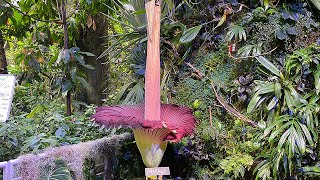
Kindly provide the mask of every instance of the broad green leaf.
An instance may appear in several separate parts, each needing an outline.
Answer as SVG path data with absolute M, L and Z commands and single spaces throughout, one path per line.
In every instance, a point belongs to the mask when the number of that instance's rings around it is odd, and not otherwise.
M 280 83 L 278 82 L 276 82 L 275 85 L 275 94 L 278 99 L 281 99 L 282 94 L 281 89 L 282 88 Z
M 280 72 L 278 68 L 267 59 L 266 58 L 262 56 L 259 56 L 255 58 L 266 68 L 271 72 L 277 76 L 279 77 L 280 76 Z
M 263 101 L 267 99 L 267 96 L 263 97 L 262 96 L 258 102 L 257 101 L 256 107 L 259 107 L 263 102 Z
M 306 145 L 305 140 L 299 136 L 298 132 L 296 130 L 294 135 L 295 139 L 295 148 L 296 152 L 293 153 L 295 154 L 299 154 L 301 155 L 305 153 Z
M 69 91 L 74 87 L 71 81 L 69 80 L 67 80 L 63 82 L 62 87 L 62 92 L 63 96 L 66 96 L 68 91 Z
M 293 123 L 290 122 L 288 122 L 286 123 L 279 128 L 273 132 L 271 134 L 268 140 L 270 142 L 272 142 L 277 135 L 283 131 L 289 126 Z
M 308 104 L 308 101 L 306 99 L 300 98 L 299 101 L 303 104 Z
M 318 0 L 310 0 L 317 9 L 320 10 L 320 1 Z
M 276 91 L 275 90 L 275 83 L 271 82 L 273 83 L 267 83 L 264 85 L 260 87 L 258 87 L 256 88 L 257 92 L 256 93 L 260 95 L 260 94 L 264 94 L 272 92 Z
M 286 102 L 288 107 L 292 112 L 294 109 L 294 102 L 292 97 L 288 91 L 286 90 L 284 91 Z
M 202 25 L 198 25 L 200 26 L 196 26 L 188 29 L 184 31 L 180 39 L 180 42 L 183 43 L 187 43 L 192 41 L 198 34 L 202 27 Z
M 280 154 L 279 152 L 278 154 L 275 162 L 273 168 L 274 166 L 273 171 L 273 176 L 276 177 L 277 175 L 278 170 L 279 168 L 280 160 L 282 159 L 284 152 L 284 150 L 281 150 Z
M 41 139 L 41 143 L 50 143 L 50 146 L 54 146 L 58 145 L 58 143 L 57 139 L 53 138 L 43 138 L 45 139 Z
M 308 129 L 304 124 L 300 123 L 299 124 L 302 130 L 303 131 L 306 138 L 311 146 L 315 145 L 314 144 L 313 140 L 312 139 L 311 135 Z
M 260 169 L 258 171 L 257 176 L 259 177 L 263 177 L 266 173 L 269 174 L 270 172 L 270 168 L 271 164 L 272 163 L 268 162 L 267 163 L 260 167 Z
M 239 170 L 241 177 L 244 177 L 245 172 L 245 168 L 242 166 L 241 165 Z
M 269 111 L 274 108 L 278 101 L 277 98 L 273 97 L 275 98 L 272 98 L 267 107 L 267 111 L 268 109 Z
M 241 56 L 242 57 L 247 57 L 251 55 L 253 55 L 253 56 L 261 54 L 261 49 L 262 43 L 257 44 L 259 45 L 248 45 L 244 46 L 238 50 L 237 54 Z
M 289 153 L 288 157 L 291 159 L 295 153 L 295 139 L 296 141 L 295 136 L 296 132 L 293 126 L 291 126 L 290 130 L 291 132 L 288 140 L 289 148 Z
M 67 132 L 66 131 L 63 127 L 61 127 L 57 129 L 55 133 L 55 136 L 60 137 L 64 137 L 65 136 Z
M 258 127 L 261 129 L 265 129 L 266 127 L 266 122 L 264 121 L 259 121 L 258 123 Z
M 300 150 L 303 155 L 305 153 L 306 145 L 306 144 L 302 130 L 298 123 L 299 122 L 294 122 L 294 125 L 296 130 L 295 133 L 296 131 L 295 137 L 296 135 L 296 145 Z
M 231 30 L 227 33 L 228 41 L 232 41 L 230 40 L 234 39 L 232 38 L 236 36 L 236 32 L 233 30 Z
M 24 145 L 21 149 L 21 151 L 24 151 L 31 146 L 37 143 L 38 141 L 39 143 L 39 139 L 37 135 L 33 136 L 31 136 L 24 141 L 23 143 Z
M 295 105 L 299 105 L 296 103 L 299 103 L 299 99 L 302 99 L 300 97 L 301 95 L 296 91 L 292 85 L 288 85 L 287 87 L 289 88 L 291 94 L 294 99 L 293 98 Z
M 310 101 L 310 104 L 316 103 L 320 98 L 319 96 L 315 95 L 311 97 L 309 101 Z
M 32 147 L 33 151 L 34 150 L 38 149 L 36 148 L 36 144 L 38 144 L 41 138 L 46 137 L 46 134 L 42 133 L 39 134 L 34 136 L 32 136 L 28 138 L 22 143 L 24 145 L 21 148 L 21 152 L 24 152 L 28 150 L 28 148 Z
M 85 64 L 84 57 L 77 54 L 73 54 L 76 60 L 82 65 L 84 65 Z
M 275 126 L 284 122 L 284 121 L 288 121 L 288 117 L 287 119 L 286 116 L 282 116 L 279 118 L 275 119 L 275 121 L 269 126 L 264 130 L 264 132 L 263 136 L 267 136 Z
M 291 129 L 290 128 L 286 130 L 282 135 L 279 141 L 278 140 L 278 145 L 277 146 L 279 152 L 281 150 L 283 145 L 287 140 L 288 136 L 290 135 L 291 131 L 290 132 Z
M 256 105 L 261 97 L 262 96 L 260 96 L 257 94 L 255 94 L 250 101 L 247 108 L 247 113 L 251 113 L 254 109 L 256 106 Z
M 255 173 L 256 172 L 260 169 L 261 169 L 262 166 L 268 163 L 268 160 L 264 160 L 262 161 L 257 165 L 253 171 Z
M 299 171 L 304 173 L 306 174 L 310 174 L 319 176 L 320 174 L 320 167 L 316 166 L 310 166 L 308 167 L 303 167 L 299 169 Z M 319 4 L 319 10 L 320 8 L 320 2 Z
M 263 0 L 263 4 L 266 10 L 267 9 L 269 8 L 269 0 Z
M 36 115 L 42 113 L 44 109 L 43 105 L 39 104 L 37 104 L 35 108 L 33 108 L 31 112 L 25 117 L 28 118 L 32 118 Z

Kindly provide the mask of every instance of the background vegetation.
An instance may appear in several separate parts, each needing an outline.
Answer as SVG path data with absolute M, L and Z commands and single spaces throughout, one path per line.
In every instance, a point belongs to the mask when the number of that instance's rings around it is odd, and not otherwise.
M 170 144 L 161 165 L 171 167 L 171 178 L 182 179 L 317 179 L 320 172 L 318 138 L 319 129 L 320 55 L 319 4 L 317 0 L 271 1 L 246 0 L 242 1 L 233 0 L 179 1 L 163 0 L 162 5 L 161 42 L 161 75 L 162 101 L 192 107 L 195 115 L 199 120 L 195 134 L 177 144 Z M 146 25 L 144 4 L 141 0 L 111 1 L 82 0 L 76 1 L 60 1 L 22 0 L 18 2 L 7 0 L 0 0 L 0 73 L 16 74 L 17 80 L 11 118 L 8 122 L 0 124 L 0 161 L 8 160 L 28 152 L 39 152 L 45 148 L 79 143 L 123 132 L 115 129 L 105 130 L 95 126 L 88 120 L 97 105 L 126 104 L 136 104 L 144 101 L 144 76 L 146 56 Z M 115 173 L 115 179 L 130 179 L 143 177 L 144 168 L 134 142 L 124 146 L 118 157 Z

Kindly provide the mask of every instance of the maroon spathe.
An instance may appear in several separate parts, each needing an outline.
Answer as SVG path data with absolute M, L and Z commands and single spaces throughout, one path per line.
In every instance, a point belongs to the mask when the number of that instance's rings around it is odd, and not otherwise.
M 164 139 L 173 142 L 177 142 L 181 140 L 185 136 L 189 135 L 193 133 L 196 121 L 195 117 L 192 115 L 192 111 L 190 108 L 169 104 L 161 104 L 160 121 L 148 120 L 144 119 L 144 105 L 126 106 L 118 106 L 100 107 L 96 109 L 96 113 L 92 116 L 98 124 L 104 125 L 108 127 L 118 127 L 120 126 L 130 128 L 139 128 L 141 127 L 149 129 L 153 129 L 160 128 L 164 127 L 170 130 L 170 134 Z

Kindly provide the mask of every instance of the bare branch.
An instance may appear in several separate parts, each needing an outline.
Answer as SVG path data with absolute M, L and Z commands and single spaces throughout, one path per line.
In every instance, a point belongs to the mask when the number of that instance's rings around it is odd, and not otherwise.
M 211 79 L 211 86 L 218 101 L 227 112 L 235 116 L 241 120 L 249 124 L 253 127 L 257 127 L 257 123 L 256 122 L 251 120 L 242 114 L 236 109 L 231 107 L 218 93 L 215 88 L 215 86 L 214 81 L 213 83 Z M 201 71 L 197 69 L 192 65 L 189 63 L 185 63 L 196 72 L 200 78 L 201 79 L 208 79 Z

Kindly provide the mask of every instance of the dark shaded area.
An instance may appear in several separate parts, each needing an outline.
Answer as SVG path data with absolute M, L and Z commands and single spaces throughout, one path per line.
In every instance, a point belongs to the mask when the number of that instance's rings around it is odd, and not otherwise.
M 0 74 L 6 74 L 8 73 L 7 68 L 7 62 L 5 53 L 4 44 L 4 40 L 2 35 L 2 31 L 0 29 Z
M 102 37 L 106 35 L 108 27 L 108 23 L 106 17 L 100 14 L 99 14 L 94 17 L 95 23 L 96 28 L 89 28 L 86 26 L 79 28 L 79 36 L 77 39 L 77 45 L 81 51 L 86 52 L 90 52 L 96 55 L 94 57 L 90 57 L 86 56 L 85 59 L 86 63 L 94 67 L 94 69 L 87 69 L 79 66 L 86 75 L 88 84 L 90 85 L 89 89 L 82 88 L 80 93 L 78 95 L 78 99 L 89 104 L 101 105 L 104 98 L 104 93 L 107 93 L 107 91 L 108 71 L 109 66 L 106 62 L 108 61 L 106 56 L 102 58 L 97 59 L 100 54 L 105 50 L 104 44 L 107 42 L 107 38 Z

